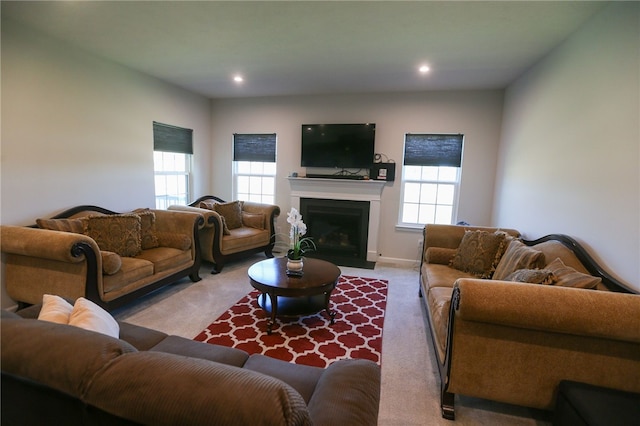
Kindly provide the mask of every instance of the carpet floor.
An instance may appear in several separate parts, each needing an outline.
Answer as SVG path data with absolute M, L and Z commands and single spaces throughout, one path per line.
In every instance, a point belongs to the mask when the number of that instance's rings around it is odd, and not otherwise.
M 237 348 L 252 354 L 261 354 L 293 363 L 322 367 L 326 367 L 336 360 L 354 358 L 371 360 L 379 364 L 381 358 L 382 336 L 386 303 L 387 281 L 343 275 L 331 295 L 330 308 L 335 314 L 334 324 L 330 324 L 330 319 L 324 310 L 314 314 L 292 317 L 278 317 L 270 335 L 266 331 L 270 315 L 258 306 L 259 291 L 254 290 L 236 303 L 204 330 L 196 336 L 194 340 Z
M 439 377 L 421 301 L 418 296 L 418 268 L 417 264 L 412 268 L 400 268 L 377 263 L 374 270 L 346 267 L 340 267 L 342 274 L 387 280 L 388 284 L 387 302 L 382 343 L 382 379 L 380 408 L 378 424 L 382 426 L 408 426 L 439 425 L 443 426 L 492 425 L 551 425 L 548 413 L 536 410 L 474 398 L 456 395 L 456 421 L 452 422 L 441 418 L 439 403 Z M 247 269 L 255 262 L 265 258 L 259 254 L 244 261 L 228 264 L 220 274 L 210 275 L 211 265 L 204 264 L 199 275 L 204 279 L 196 283 L 184 279 L 113 312 L 117 319 L 192 339 L 239 300 L 252 290 L 247 277 Z

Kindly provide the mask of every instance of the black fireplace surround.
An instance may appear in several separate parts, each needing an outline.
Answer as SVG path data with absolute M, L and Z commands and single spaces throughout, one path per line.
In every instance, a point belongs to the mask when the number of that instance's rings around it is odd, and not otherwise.
M 312 237 L 317 249 L 304 255 L 306 256 L 323 259 L 338 265 L 374 269 L 375 263 L 367 261 L 368 226 L 370 203 L 366 201 L 337 200 L 329 199 L 300 198 L 300 212 L 307 227 L 307 236 Z

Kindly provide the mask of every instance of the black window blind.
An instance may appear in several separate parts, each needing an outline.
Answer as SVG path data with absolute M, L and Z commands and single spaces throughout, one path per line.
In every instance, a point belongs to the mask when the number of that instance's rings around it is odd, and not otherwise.
M 276 162 L 276 133 L 269 134 L 234 134 L 233 155 L 233 161 Z
M 404 165 L 427 166 L 439 166 L 460 167 L 462 158 L 463 138 L 463 134 L 406 134 L 405 139 Z
M 165 124 L 153 121 L 154 151 L 172 152 L 176 153 L 193 154 L 193 130 Z

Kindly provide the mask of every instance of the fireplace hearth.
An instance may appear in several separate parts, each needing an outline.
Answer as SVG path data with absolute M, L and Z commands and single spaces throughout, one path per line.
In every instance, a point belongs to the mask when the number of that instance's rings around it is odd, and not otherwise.
M 326 199 L 300 198 L 300 211 L 307 226 L 307 236 L 312 237 L 317 249 L 306 256 L 327 260 L 338 265 L 373 269 L 375 263 L 367 260 L 367 249 L 370 203 L 366 201 L 359 201 Z

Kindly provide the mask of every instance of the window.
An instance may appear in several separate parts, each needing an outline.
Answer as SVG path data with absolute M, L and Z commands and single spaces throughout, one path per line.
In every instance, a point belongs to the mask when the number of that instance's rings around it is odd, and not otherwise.
M 461 172 L 463 135 L 417 134 L 406 134 L 402 178 L 402 199 L 400 211 L 400 225 L 411 227 L 421 227 L 427 224 L 452 224 L 457 213 L 457 205 Z
M 156 209 L 164 209 L 173 204 L 187 205 L 190 199 L 191 175 L 191 167 L 193 151 L 192 130 L 164 124 L 153 122 L 154 149 L 154 168 Z
M 234 190 L 234 199 L 249 201 L 266 204 L 275 204 L 276 149 L 276 134 L 234 134 L 233 156 Z

